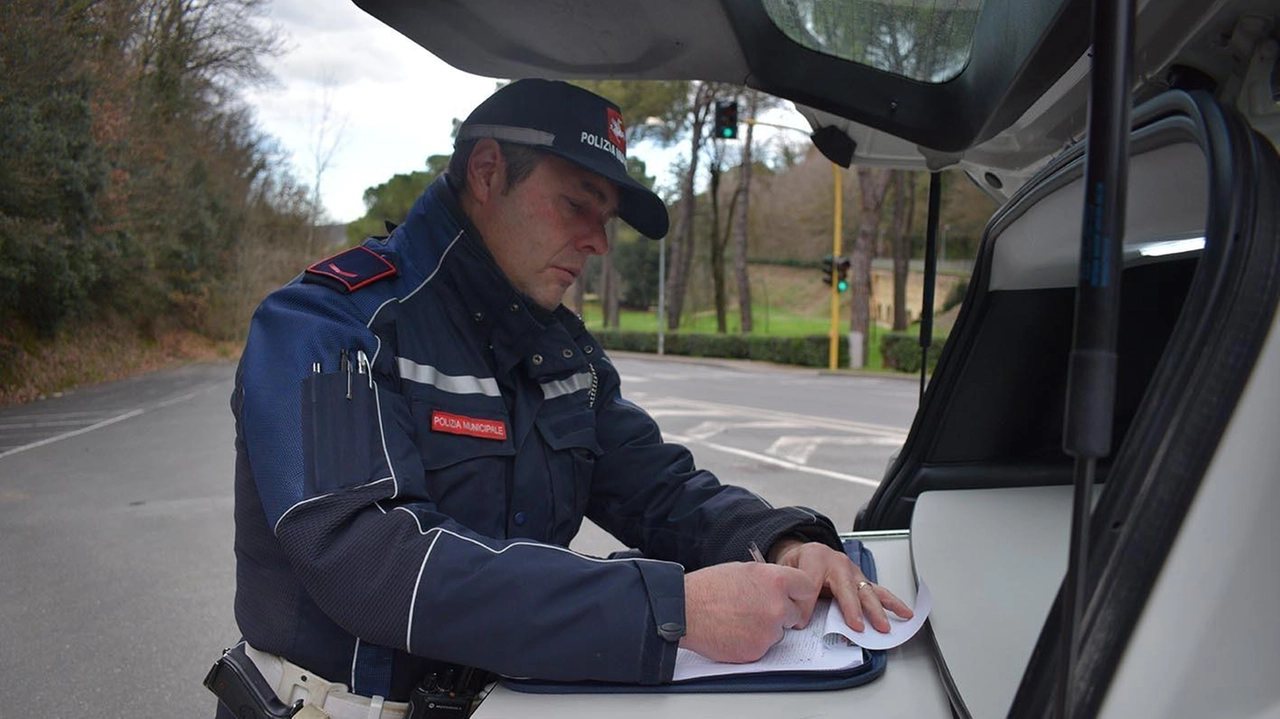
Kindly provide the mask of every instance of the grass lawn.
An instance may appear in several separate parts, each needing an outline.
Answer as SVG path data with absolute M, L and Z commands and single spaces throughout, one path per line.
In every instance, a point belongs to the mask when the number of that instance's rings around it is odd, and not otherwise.
M 812 269 L 767 265 L 751 265 L 753 321 L 753 334 L 759 336 L 826 336 L 830 333 L 831 297 L 830 288 L 818 281 Z M 620 318 L 620 330 L 656 333 L 658 324 L 656 311 L 637 311 L 623 309 Z M 686 315 L 677 332 L 713 334 L 717 331 L 714 309 L 701 309 Z M 865 370 L 883 370 L 880 341 L 883 336 L 891 331 L 889 325 L 873 323 Z M 840 342 L 846 342 L 849 324 L 849 296 L 843 293 L 838 300 L 839 315 L 836 327 Z M 603 323 L 603 314 L 598 302 L 588 300 L 582 314 L 589 329 L 600 330 Z M 935 318 L 934 333 L 935 341 L 950 330 L 955 314 L 954 310 Z M 736 307 L 736 298 L 731 296 L 726 330 L 730 334 L 740 334 L 740 320 Z M 919 336 L 919 323 L 910 326 L 906 333 Z
M 753 332 L 760 335 L 785 336 L 823 335 L 828 333 L 830 324 L 829 318 L 808 316 L 785 312 L 775 308 L 770 309 L 757 304 L 753 306 Z M 657 332 L 657 313 L 623 309 L 620 314 L 620 330 L 629 331 Z M 714 333 L 718 330 L 714 311 L 704 311 L 684 320 L 677 332 L 700 333 Z M 589 329 L 600 329 L 603 321 L 603 314 L 597 302 L 588 302 L 584 308 L 583 317 Z M 740 333 L 741 323 L 736 310 L 727 317 L 727 331 L 732 334 Z
M 760 336 L 829 336 L 830 318 L 810 315 L 802 315 L 753 303 L 753 334 Z M 620 329 L 624 331 L 657 332 L 657 313 L 623 309 L 620 314 Z M 701 312 L 682 323 L 676 333 L 713 333 L 717 332 L 715 311 Z M 883 369 L 879 338 L 890 331 L 886 326 L 872 326 L 869 356 L 864 369 L 878 371 Z M 588 328 L 594 331 L 602 328 L 603 314 L 598 303 L 589 301 L 584 308 L 583 317 Z M 837 323 L 840 342 L 847 342 L 848 323 L 846 307 Z M 728 333 L 735 334 L 740 333 L 740 319 L 735 311 L 727 317 Z M 914 325 L 910 331 L 918 333 L 918 325 Z

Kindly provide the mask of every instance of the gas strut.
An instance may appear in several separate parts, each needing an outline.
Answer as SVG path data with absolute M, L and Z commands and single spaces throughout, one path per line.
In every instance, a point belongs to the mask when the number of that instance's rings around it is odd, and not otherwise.
M 926 376 L 928 365 L 928 352 L 931 344 L 934 313 L 933 309 L 937 271 L 937 236 L 940 212 L 941 176 L 939 172 L 935 171 L 930 173 L 928 212 L 926 234 L 922 308 L 919 342 L 921 350 L 921 370 L 919 396 L 919 403 L 922 404 L 926 383 Z
M 1086 596 L 1092 487 L 1098 460 L 1110 454 L 1116 380 L 1121 271 L 1127 183 L 1134 0 L 1092 0 L 1092 63 L 1080 259 L 1076 299 L 1073 344 L 1069 365 L 1063 448 L 1075 460 L 1071 542 L 1062 598 L 1061 668 L 1058 699 L 1059 719 L 1074 718 L 1077 689 L 1074 682 L 1080 631 Z

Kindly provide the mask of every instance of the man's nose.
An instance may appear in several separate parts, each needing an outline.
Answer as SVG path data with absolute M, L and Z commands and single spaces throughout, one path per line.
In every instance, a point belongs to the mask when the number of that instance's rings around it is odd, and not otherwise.
M 579 236 L 578 250 L 586 254 L 604 255 L 609 250 L 609 242 L 608 223 L 593 223 Z

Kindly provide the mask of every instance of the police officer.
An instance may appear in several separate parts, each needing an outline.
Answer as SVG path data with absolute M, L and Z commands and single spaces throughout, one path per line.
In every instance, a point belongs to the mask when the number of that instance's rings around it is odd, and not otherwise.
M 253 319 L 231 400 L 236 423 L 236 618 L 250 659 L 285 703 L 300 698 L 334 716 L 404 716 L 405 702 L 424 678 L 454 667 L 553 680 L 592 680 L 652 684 L 670 681 L 679 645 L 724 662 L 757 660 L 790 627 L 805 626 L 819 593 L 834 594 L 851 625 L 888 629 L 885 608 L 907 617 L 911 610 L 884 589 L 869 583 L 845 556 L 832 522 L 805 508 L 778 508 L 697 468 L 686 448 L 662 441 L 656 422 L 623 395 L 618 373 L 596 340 L 560 301 L 591 255 L 607 252 L 606 225 L 615 215 L 653 239 L 667 234 L 665 203 L 626 174 L 624 126 L 617 107 L 591 92 L 560 82 L 524 80 L 505 86 L 476 108 L 460 128 L 449 171 L 425 190 L 404 222 L 390 234 L 317 263 L 262 302 Z M 586 516 L 645 558 L 591 558 L 566 548 Z M 749 562 L 752 543 L 763 549 L 771 563 Z

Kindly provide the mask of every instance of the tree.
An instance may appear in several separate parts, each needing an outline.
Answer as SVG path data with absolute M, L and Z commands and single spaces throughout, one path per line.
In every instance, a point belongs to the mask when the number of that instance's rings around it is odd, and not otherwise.
M 871 296 L 871 265 L 874 239 L 877 234 L 881 213 L 889 185 L 890 171 L 882 169 L 857 166 L 856 171 L 858 182 L 859 211 L 857 231 L 850 259 L 850 307 L 851 311 L 850 330 L 861 338 L 862 346 L 861 356 L 865 359 L 869 351 L 870 302 Z
M 710 164 L 711 178 L 709 196 L 711 207 L 711 226 L 709 234 L 709 243 L 714 305 L 719 333 L 727 333 L 728 291 L 726 251 L 732 238 L 734 242 L 734 267 L 743 332 L 751 332 L 750 285 L 746 262 L 746 251 L 748 232 L 748 209 L 750 188 L 754 122 L 761 104 L 761 94 L 753 90 L 742 93 L 735 91 L 733 95 L 717 98 L 717 102 L 726 100 L 737 103 L 747 102 L 747 129 L 741 145 L 738 181 L 729 198 L 729 205 L 723 230 L 720 229 L 720 184 L 724 174 L 722 168 L 729 154 L 726 150 L 726 141 L 712 137 Z
M 620 305 L 625 308 L 643 311 L 650 309 L 656 301 L 658 289 L 658 270 L 659 254 L 658 243 L 643 237 L 636 237 L 632 241 L 619 241 L 611 251 L 614 266 L 622 282 Z
M 822 4 L 804 4 L 793 9 L 787 23 L 809 36 L 805 43 L 895 74 L 922 81 L 941 82 L 951 78 L 966 63 L 978 8 L 953 0 L 941 5 L 921 6 L 892 3 L 864 3 L 853 9 Z M 870 308 L 870 261 L 873 251 L 872 240 L 879 225 L 884 199 L 883 192 L 891 181 L 883 172 L 859 168 L 859 228 L 852 257 L 851 330 L 862 333 L 866 343 Z M 898 219 L 889 233 L 897 239 L 901 234 L 902 219 L 909 215 L 909 208 L 898 208 L 895 201 L 895 213 Z M 895 295 L 905 297 L 906 272 L 895 273 Z M 904 191 L 903 202 L 912 196 Z
M 629 147 L 645 140 L 654 141 L 661 145 L 670 144 L 677 135 L 689 90 L 689 83 L 681 81 L 638 81 L 604 80 L 600 81 L 575 81 L 575 84 L 611 100 L 623 110 L 626 133 L 626 142 Z M 614 258 L 610 252 L 599 264 L 600 278 L 598 284 L 605 327 L 617 327 L 624 281 L 615 268 Z M 628 174 L 649 187 L 653 187 L 654 179 L 648 176 L 643 162 L 633 156 L 628 156 Z M 569 292 L 571 302 L 581 314 L 586 286 L 581 277 Z M 610 227 L 610 246 L 616 248 L 620 233 L 625 236 L 629 231 Z
M 103 259 L 90 239 L 96 216 L 95 207 L 107 170 L 93 139 L 92 70 L 79 46 L 93 37 L 93 18 L 83 7 L 19 0 L 0 13 L 0 102 L 0 309 L 0 317 L 7 325 L 14 314 L 28 321 L 40 334 L 50 335 L 67 316 L 83 305 L 100 273 Z
M 737 283 L 741 333 L 749 333 L 753 332 L 752 297 L 747 263 L 749 238 L 749 206 L 752 186 L 754 122 L 757 118 L 762 104 L 762 95 L 758 91 L 748 90 L 745 94 L 747 105 L 747 117 L 752 121 L 748 123 L 742 147 L 742 161 L 740 166 L 738 198 L 734 220 L 734 267 Z
M 311 138 L 312 182 L 312 213 L 307 242 L 308 256 L 315 252 L 314 241 L 315 229 L 323 220 L 322 192 L 321 192 L 323 179 L 344 142 L 347 117 L 334 115 L 331 93 L 335 82 L 332 71 L 326 69 L 321 72 L 321 96 L 319 106 L 312 118 Z
M 678 329 L 685 298 L 694 252 L 696 196 L 695 183 L 706 123 L 711 114 L 714 101 L 720 91 L 717 84 L 703 82 L 695 85 L 688 115 L 690 159 L 681 180 L 677 222 L 671 234 L 671 267 L 664 290 L 667 296 L 667 325 L 670 330 Z
M 274 31 L 255 17 L 266 5 L 260 0 L 94 0 L 74 3 L 13 0 L 0 18 L 0 59 L 6 71 L 0 79 L 0 132 L 4 133 L 0 162 L 0 317 L 8 325 L 50 334 L 66 319 L 117 313 L 134 320 L 145 333 L 171 323 L 221 336 L 231 325 L 222 319 L 241 307 L 232 293 L 258 290 L 259 268 L 271 265 L 250 251 L 263 238 L 246 236 L 259 229 L 274 232 L 271 248 L 295 248 L 288 218 L 296 211 L 294 185 L 281 172 L 278 158 L 236 96 L 239 87 L 266 79 L 262 58 L 280 49 Z
M 170 322 L 212 332 L 228 331 L 219 321 L 220 307 L 227 303 L 227 277 L 245 269 L 234 266 L 236 244 L 251 241 L 244 236 L 251 214 L 263 208 L 254 204 L 254 187 L 273 171 L 271 153 L 246 108 L 235 99 L 240 88 L 269 80 L 262 59 L 281 50 L 273 27 L 257 21 L 267 6 L 263 0 L 139 0 L 131 6 L 129 33 L 120 53 L 127 80 L 127 129 L 110 154 L 116 191 L 130 198 L 114 239 L 136 265 L 108 292 L 128 311 L 147 318 L 153 330 Z M 272 238 L 284 246 L 286 238 Z
M 620 327 L 620 319 L 621 279 L 617 270 L 614 265 L 614 252 L 606 252 L 601 258 L 600 291 L 600 301 L 602 310 L 604 327 Z M 613 246 L 617 242 L 618 226 L 617 222 L 610 222 L 606 229 L 609 245 Z
M 384 183 L 366 189 L 363 196 L 366 214 L 347 225 L 346 234 L 349 244 L 356 244 L 366 237 L 386 234 L 388 222 L 396 224 L 403 222 L 420 195 L 437 177 L 445 172 L 450 157 L 446 155 L 434 155 L 427 158 L 425 170 L 397 174 Z
M 600 292 L 605 327 L 620 327 L 620 309 L 624 301 L 624 296 L 630 291 L 634 297 L 637 291 L 626 288 L 639 283 L 650 282 L 656 288 L 656 278 L 643 275 L 631 275 L 624 273 L 616 260 L 617 250 L 624 242 L 631 246 L 640 243 L 653 244 L 633 229 L 614 221 L 608 226 L 610 250 L 602 259 L 601 270 Z M 628 174 L 644 186 L 652 189 L 656 179 L 648 174 L 646 164 L 637 157 L 631 156 L 627 158 Z
M 725 231 L 720 233 L 720 217 L 719 206 L 721 167 L 724 155 L 722 142 L 717 140 L 712 143 L 713 150 L 710 165 L 710 185 L 708 195 L 711 206 L 711 221 L 708 233 L 713 292 L 713 299 L 716 315 L 718 333 L 723 334 L 727 332 L 727 309 L 725 273 L 725 249 L 730 233 L 730 227 L 726 226 Z M 731 200 L 731 205 L 737 202 L 740 192 L 734 191 Z M 727 225 L 733 224 L 731 220 Z
M 893 301 L 893 331 L 905 331 L 911 322 L 907 312 L 907 286 L 911 248 L 911 240 L 910 236 L 915 199 L 915 174 L 900 170 L 892 170 L 890 182 L 893 194 L 892 214 L 889 233 L 892 247 L 894 300 Z

